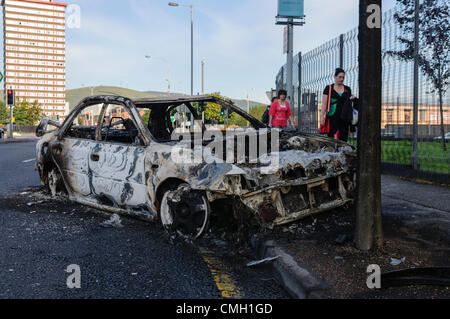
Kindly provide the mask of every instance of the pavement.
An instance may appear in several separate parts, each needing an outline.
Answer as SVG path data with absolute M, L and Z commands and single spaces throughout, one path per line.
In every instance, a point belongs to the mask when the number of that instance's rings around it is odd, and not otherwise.
M 383 200 L 385 204 L 395 202 L 406 202 L 410 204 L 415 204 L 423 207 L 450 213 L 450 187 L 446 187 L 430 184 L 422 183 L 418 183 L 402 179 L 398 177 L 384 175 L 382 178 L 382 190 Z
M 258 242 L 256 246 L 261 258 L 280 256 L 273 264 L 273 269 L 283 286 L 295 298 L 301 299 L 310 298 L 446 298 L 450 295 L 450 288 L 439 289 L 431 287 L 417 289 L 413 288 L 373 292 L 365 287 L 366 267 L 371 264 L 379 264 L 384 272 L 400 269 L 390 265 L 391 259 L 406 257 L 400 267 L 450 267 L 450 203 L 450 188 L 404 180 L 398 177 L 382 175 L 383 225 L 385 236 L 385 246 L 369 254 L 358 251 L 352 242 L 354 230 L 354 213 L 336 211 L 301 221 L 296 225 L 285 227 L 277 237 L 277 241 L 270 237 L 268 241 Z M 342 244 L 336 243 L 336 238 L 345 235 Z
M 4 138 L 0 138 L 0 145 L 3 144 L 21 143 L 34 142 L 38 140 L 35 134 L 29 133 L 23 133 L 18 136 L 16 134 L 15 137 L 13 139 L 9 138 L 8 137 L 6 134 Z

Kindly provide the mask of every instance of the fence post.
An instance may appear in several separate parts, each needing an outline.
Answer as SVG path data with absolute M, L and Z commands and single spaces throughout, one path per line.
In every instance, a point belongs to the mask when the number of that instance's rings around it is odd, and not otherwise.
M 339 42 L 340 40 L 340 47 L 339 54 L 340 60 L 339 64 L 340 66 L 338 67 L 343 68 L 344 66 L 344 34 L 341 34 L 340 37 Z
M 418 168 L 418 120 L 419 88 L 418 90 L 419 82 L 419 0 L 415 0 L 415 21 L 414 44 L 414 99 L 413 106 L 414 110 L 413 131 L 413 152 L 412 157 L 413 167 L 417 172 Z
M 300 132 L 302 128 L 301 121 L 301 115 L 302 95 L 302 54 L 300 51 L 298 55 L 299 56 L 298 69 L 298 78 L 299 82 L 298 93 L 298 103 L 297 101 L 298 107 L 298 129 Z

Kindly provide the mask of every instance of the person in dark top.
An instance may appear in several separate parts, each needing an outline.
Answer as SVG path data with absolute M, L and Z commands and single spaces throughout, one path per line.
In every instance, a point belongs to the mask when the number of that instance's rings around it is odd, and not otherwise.
M 271 102 L 271 105 L 268 105 L 266 110 L 264 114 L 263 113 L 262 122 L 263 124 L 268 125 L 270 124 L 270 114 L 269 116 L 270 109 L 272 105 L 275 101 L 278 98 L 274 97 Z
M 337 138 L 347 143 L 348 141 L 350 125 L 341 119 L 342 107 L 345 102 L 349 99 L 353 101 L 356 97 L 352 95 L 352 91 L 350 87 L 344 85 L 345 77 L 346 73 L 342 68 L 337 68 L 334 75 L 335 83 L 329 86 L 324 89 L 321 113 L 321 125 L 325 125 L 326 117 L 328 117 L 330 121 L 330 131 L 328 135 L 331 138 Z M 330 111 L 328 112 L 328 105 L 330 88 L 331 86 L 331 96 Z

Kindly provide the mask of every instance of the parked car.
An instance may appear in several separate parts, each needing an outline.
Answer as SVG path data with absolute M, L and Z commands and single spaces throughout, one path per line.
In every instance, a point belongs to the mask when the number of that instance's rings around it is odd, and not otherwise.
M 450 141 L 450 132 L 449 132 L 445 134 L 445 139 L 446 141 Z M 440 137 L 435 137 L 434 140 L 438 141 L 442 141 L 442 136 L 438 136 Z
M 61 126 L 47 119 L 43 120 L 37 130 L 37 136 L 41 138 L 37 146 L 37 168 L 41 181 L 54 195 L 60 192 L 66 192 L 71 200 L 83 204 L 114 213 L 130 215 L 153 221 L 160 221 L 169 232 L 193 239 L 198 238 L 207 230 L 210 224 L 220 220 L 240 225 L 270 228 L 290 223 L 311 215 L 348 205 L 353 202 L 354 180 L 356 164 L 356 150 L 346 143 L 325 137 L 289 132 L 272 131 L 265 125 L 230 102 L 211 96 L 145 99 L 132 100 L 117 96 L 95 96 L 84 99 L 71 113 Z M 224 140 L 206 134 L 204 125 L 193 132 L 182 135 L 180 128 L 174 128 L 171 117 L 181 106 L 185 106 L 201 124 L 201 118 L 194 107 L 195 103 L 206 105 L 219 105 L 243 117 L 257 134 L 254 141 L 245 131 Z M 248 162 L 251 146 L 262 151 L 265 138 L 272 138 L 280 133 L 279 152 L 272 151 Z M 228 162 L 228 154 L 234 159 L 248 139 L 253 141 L 243 149 L 246 161 Z M 190 161 L 199 152 L 210 160 Z M 186 160 L 174 159 L 181 152 Z M 226 159 L 219 149 L 226 150 Z M 218 136 L 223 131 L 215 131 Z M 278 144 L 270 144 L 273 149 Z M 142 118 L 148 118 L 147 124 Z M 54 130 L 46 131 L 53 126 Z

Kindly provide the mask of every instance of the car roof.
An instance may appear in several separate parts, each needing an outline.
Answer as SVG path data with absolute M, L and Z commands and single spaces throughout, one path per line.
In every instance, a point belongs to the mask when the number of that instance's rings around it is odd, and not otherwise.
M 180 105 L 188 103 L 203 102 L 215 103 L 228 108 L 241 116 L 257 128 L 266 128 L 267 126 L 254 117 L 238 107 L 230 100 L 208 95 L 186 96 L 149 98 L 131 99 L 122 96 L 108 95 L 102 95 L 98 96 L 93 96 L 87 97 L 75 107 L 74 111 L 79 108 L 84 104 L 88 104 L 113 103 L 124 103 L 126 104 L 132 102 L 137 108 L 144 108 L 165 107 L 169 105 Z
M 171 97 L 169 96 L 153 98 L 141 98 L 132 100 L 136 106 L 142 105 L 157 104 L 175 104 L 202 102 L 213 102 L 218 100 L 218 98 L 212 96 L 204 95 L 198 95 L 196 96 L 177 96 Z

